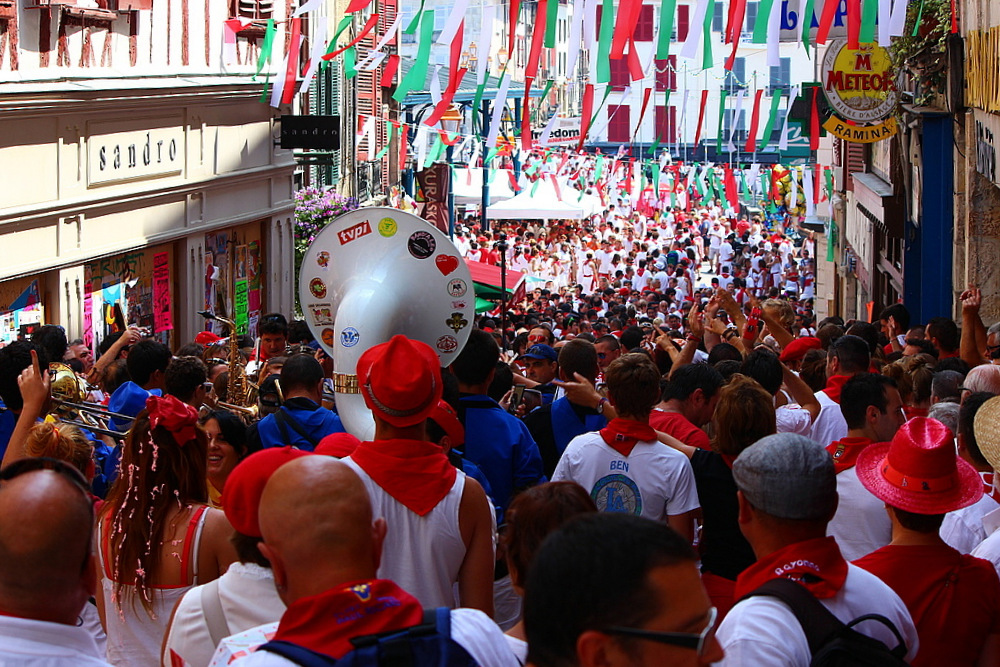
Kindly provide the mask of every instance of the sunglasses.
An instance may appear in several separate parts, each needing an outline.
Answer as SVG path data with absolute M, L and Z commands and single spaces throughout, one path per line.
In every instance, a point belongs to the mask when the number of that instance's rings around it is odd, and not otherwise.
M 603 630 L 606 634 L 636 638 L 696 650 L 698 657 L 703 657 L 708 646 L 715 635 L 718 613 L 716 607 L 711 607 L 708 613 L 708 622 L 705 628 L 699 633 L 684 633 L 662 632 L 619 626 L 612 626 Z

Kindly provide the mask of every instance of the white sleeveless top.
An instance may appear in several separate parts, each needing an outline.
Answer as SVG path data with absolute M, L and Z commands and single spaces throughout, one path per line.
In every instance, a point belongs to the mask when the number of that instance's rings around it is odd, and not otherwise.
M 113 600 L 115 582 L 110 575 L 110 567 L 105 563 L 102 536 L 103 520 L 98 527 L 98 555 L 100 566 L 107 636 L 107 660 L 116 667 L 148 667 L 160 664 L 160 654 L 163 640 L 171 613 L 180 598 L 198 582 L 198 554 L 207 510 L 206 506 L 192 513 L 186 541 L 186 551 L 182 556 L 182 565 L 192 558 L 192 583 L 183 586 L 152 589 L 152 617 L 136 598 L 134 604 L 124 603 L 119 611 Z M 185 577 L 188 569 L 184 568 Z
M 351 457 L 341 459 L 356 472 L 365 485 L 372 503 L 373 517 L 386 519 L 387 533 L 383 547 L 381 564 L 377 573 L 378 578 L 391 580 L 418 599 L 424 608 L 445 607 L 458 607 L 454 587 L 467 551 L 459 529 L 459 509 L 465 482 L 465 473 L 457 471 L 455 483 L 438 505 L 424 516 L 419 516 L 384 491 Z

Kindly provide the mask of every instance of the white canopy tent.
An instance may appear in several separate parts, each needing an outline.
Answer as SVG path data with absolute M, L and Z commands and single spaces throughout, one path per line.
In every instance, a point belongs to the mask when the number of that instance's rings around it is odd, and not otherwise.
M 577 204 L 575 200 L 577 195 L 576 190 L 561 189 L 563 200 L 559 199 L 554 186 L 549 180 L 542 180 L 532 195 L 533 184 L 524 188 L 521 193 L 508 200 L 490 205 L 487 209 L 487 219 L 571 219 L 578 220 L 587 216 L 584 207 Z
M 453 189 L 456 204 L 462 205 L 475 204 L 481 204 L 482 196 L 483 172 L 482 168 L 456 168 L 454 172 Z M 492 203 L 513 198 L 515 194 L 510 187 L 510 178 L 507 170 L 500 170 L 489 184 L 489 201 Z

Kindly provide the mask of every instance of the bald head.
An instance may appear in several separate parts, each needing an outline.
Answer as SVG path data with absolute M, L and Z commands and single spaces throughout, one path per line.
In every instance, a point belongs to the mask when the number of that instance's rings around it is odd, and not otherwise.
M 58 473 L 48 470 L 40 470 L 23 474 L 0 484 L 0 612 L 21 617 L 76 625 L 79 612 L 94 588 L 93 572 L 90 566 L 90 549 L 93 518 L 90 500 L 83 491 Z
M 286 603 L 321 592 L 348 581 L 374 578 L 379 563 L 384 524 L 381 519 L 373 524 L 370 500 L 362 481 L 346 464 L 327 456 L 305 456 L 285 464 L 271 476 L 261 497 L 259 520 L 264 542 L 262 550 L 272 563 L 279 588 Z
M 971 392 L 988 392 L 1000 395 L 1000 366 L 988 364 L 984 364 L 973 368 L 968 374 L 962 384 L 963 389 L 969 390 Z

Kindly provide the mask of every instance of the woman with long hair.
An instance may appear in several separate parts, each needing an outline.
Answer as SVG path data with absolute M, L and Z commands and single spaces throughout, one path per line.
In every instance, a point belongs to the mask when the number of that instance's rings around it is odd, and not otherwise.
M 224 410 L 216 410 L 209 413 L 200 421 L 208 441 L 207 464 L 207 472 L 209 503 L 212 508 L 222 509 L 222 493 L 227 478 L 237 464 L 249 454 L 246 424 L 241 419 L 231 412 Z
M 218 578 L 237 557 L 229 539 L 233 529 L 223 513 L 207 506 L 207 442 L 194 408 L 171 396 L 150 396 L 134 423 L 122 452 L 121 472 L 101 510 L 97 525 L 98 565 L 103 594 L 97 597 L 108 638 L 108 661 L 117 666 L 158 665 L 160 648 L 172 607 L 191 586 Z

